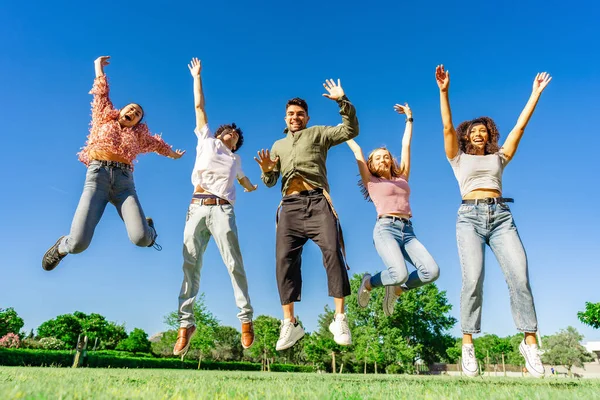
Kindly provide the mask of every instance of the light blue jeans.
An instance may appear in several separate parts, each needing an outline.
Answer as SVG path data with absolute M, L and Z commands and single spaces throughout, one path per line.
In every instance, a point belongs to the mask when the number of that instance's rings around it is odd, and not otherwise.
M 400 286 L 405 290 L 413 289 L 435 281 L 439 276 L 439 268 L 432 256 L 417 239 L 410 221 L 399 219 L 379 218 L 376 223 L 373 234 L 376 249 L 387 269 L 372 276 L 371 281 L 372 287 L 385 286 Z M 405 260 L 416 267 L 416 270 L 409 274 Z
M 146 247 L 151 245 L 155 238 L 155 231 L 149 227 L 137 195 L 133 178 L 133 172 L 128 170 L 109 166 L 103 166 L 99 161 L 92 161 L 88 167 L 83 191 L 72 222 L 70 234 L 64 237 L 59 246 L 59 252 L 73 254 L 80 253 L 88 248 L 93 236 L 95 229 L 101 218 L 106 206 L 110 202 L 115 206 L 119 215 L 125 224 L 129 238 L 137 246 Z
M 253 310 L 250 301 L 247 280 L 240 249 L 233 205 L 218 205 L 210 206 L 191 203 L 189 207 L 184 231 L 183 262 L 184 277 L 179 297 L 179 317 L 180 327 L 187 328 L 195 324 L 193 306 L 199 291 L 201 270 L 203 262 L 203 256 L 211 236 L 213 236 L 230 275 L 236 304 L 240 311 L 237 316 L 241 322 L 252 322 Z
M 524 332 L 537 332 L 537 320 L 534 302 L 529 282 L 527 259 L 525 251 L 508 205 L 502 204 L 462 204 L 458 210 L 457 225 L 457 240 L 462 272 L 462 285 L 460 305 L 461 309 L 461 326 L 463 333 L 479 333 L 481 325 L 481 316 L 483 297 L 484 265 L 485 244 L 489 245 L 495 255 L 504 275 L 508 286 L 512 313 L 517 329 Z

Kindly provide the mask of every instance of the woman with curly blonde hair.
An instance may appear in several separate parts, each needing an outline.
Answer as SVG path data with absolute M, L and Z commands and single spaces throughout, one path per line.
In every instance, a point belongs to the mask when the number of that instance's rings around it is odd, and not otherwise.
M 536 75 L 529 100 L 520 115 L 515 126 L 501 147 L 498 146 L 499 133 L 494 121 L 488 117 L 482 117 L 461 123 L 455 131 L 453 126 L 448 94 L 450 81 L 449 72 L 441 65 L 436 68 L 436 80 L 439 88 L 442 119 L 443 123 L 445 151 L 459 184 L 462 200 L 457 219 L 457 240 L 462 272 L 461 309 L 461 326 L 463 334 L 462 359 L 462 368 L 467 376 L 476 376 L 479 372 L 471 335 L 480 332 L 483 295 L 484 255 L 486 244 L 492 249 L 504 274 L 508 285 L 513 318 L 518 330 L 525 333 L 525 337 L 519 347 L 521 353 L 525 358 L 527 370 L 535 377 L 542 377 L 545 371 L 541 361 L 536 341 L 537 319 L 529 280 L 526 254 L 508 204 L 514 199 L 502 197 L 502 173 L 515 154 L 526 127 L 534 111 L 541 94 L 552 78 L 545 72 Z
M 67 254 L 75 254 L 84 251 L 90 244 L 94 231 L 102 216 L 106 206 L 110 202 L 115 206 L 126 227 L 130 239 L 136 246 L 149 247 L 155 245 L 157 235 L 152 219 L 145 217 L 138 198 L 133 178 L 133 162 L 138 154 L 153 152 L 174 159 L 180 158 L 185 152 L 179 150 L 175 151 L 158 135 L 152 135 L 146 124 L 141 122 L 144 110 L 137 103 L 131 103 L 119 110 L 114 107 L 109 97 L 109 85 L 103 68 L 109 64 L 109 56 L 101 56 L 94 61 L 96 77 L 91 92 L 93 96 L 92 107 L 92 120 L 86 145 L 79 154 L 79 159 L 87 168 L 85 184 L 68 236 L 63 236 L 43 255 L 42 268 L 48 271 L 53 270 Z
M 396 301 L 403 292 L 435 281 L 439 275 L 439 268 L 431 255 L 417 239 L 410 219 L 412 214 L 409 202 L 410 188 L 408 184 L 410 168 L 410 148 L 413 124 L 412 112 L 408 105 L 396 104 L 394 108 L 400 114 L 405 114 L 407 118 L 402 144 L 401 162 L 396 162 L 388 149 L 384 147 L 373 150 L 366 161 L 361 149 L 354 140 L 347 141 L 356 158 L 361 178 L 359 185 L 366 199 L 374 203 L 377 213 L 377 220 L 373 234 L 375 246 L 387 269 L 372 276 L 368 273 L 364 274 L 357 295 L 359 307 L 366 307 L 370 298 L 370 293 L 373 288 L 382 286 L 386 287 L 383 305 L 384 314 L 388 316 L 392 315 Z M 409 274 L 406 261 L 415 266 L 416 270 Z

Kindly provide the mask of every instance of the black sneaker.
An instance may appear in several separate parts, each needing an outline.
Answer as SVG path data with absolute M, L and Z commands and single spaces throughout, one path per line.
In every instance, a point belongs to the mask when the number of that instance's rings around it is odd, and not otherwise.
M 157 243 L 156 242 L 156 238 L 158 235 L 154 225 L 153 219 L 149 217 L 146 217 L 147 222 L 149 227 L 153 230 L 154 234 L 154 239 L 150 245 L 148 245 L 148 247 L 152 247 L 156 249 L 157 251 L 161 251 L 162 250 L 162 246 Z
M 60 255 L 58 249 L 60 243 L 65 236 L 61 236 L 55 244 L 50 248 L 46 252 L 43 257 L 42 264 L 42 268 L 47 271 L 53 270 L 61 261 L 68 254 Z

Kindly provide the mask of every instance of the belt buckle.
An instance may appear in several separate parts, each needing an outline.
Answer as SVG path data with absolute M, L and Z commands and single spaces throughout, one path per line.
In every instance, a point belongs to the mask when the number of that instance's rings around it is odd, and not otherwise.
M 486 202 L 488 205 L 495 204 L 497 202 L 495 198 L 488 198 L 487 197 Z

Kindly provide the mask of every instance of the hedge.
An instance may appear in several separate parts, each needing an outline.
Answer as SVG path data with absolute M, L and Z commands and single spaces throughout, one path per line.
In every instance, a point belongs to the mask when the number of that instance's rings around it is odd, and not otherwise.
M 195 360 L 188 360 L 182 361 L 176 358 L 155 358 L 148 355 L 141 357 L 135 357 L 122 352 L 104 351 L 89 352 L 84 366 L 94 368 L 151 368 L 174 369 L 197 369 L 199 363 Z M 67 367 L 72 366 L 75 351 L 59 351 L 28 349 L 0 349 L 0 365 L 9 366 L 44 366 Z M 220 362 L 208 360 L 201 362 L 201 370 L 228 370 L 251 371 L 260 371 L 261 365 L 257 363 L 243 362 Z M 271 364 L 271 372 L 314 372 L 314 368 L 310 366 L 285 364 Z

